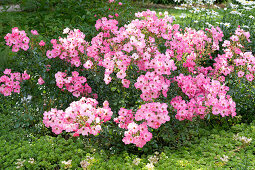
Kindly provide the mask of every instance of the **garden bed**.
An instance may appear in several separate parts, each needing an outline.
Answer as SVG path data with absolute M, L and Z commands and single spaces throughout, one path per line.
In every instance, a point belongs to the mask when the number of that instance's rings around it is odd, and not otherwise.
M 188 169 L 241 168 L 252 169 L 255 165 L 254 135 L 255 89 L 254 79 L 255 69 L 255 59 L 254 55 L 255 43 L 254 27 L 255 23 L 254 15 L 255 5 L 242 1 L 232 4 L 225 4 L 224 8 L 205 8 L 206 4 L 192 6 L 185 4 L 171 8 L 166 6 L 136 3 L 127 0 L 119 1 L 110 0 L 104 1 L 93 1 L 58 0 L 54 1 L 25 1 L 21 4 L 22 12 L 0 12 L 0 92 L 0 146 L 0 167 L 6 168 L 37 169 L 167 169 Z

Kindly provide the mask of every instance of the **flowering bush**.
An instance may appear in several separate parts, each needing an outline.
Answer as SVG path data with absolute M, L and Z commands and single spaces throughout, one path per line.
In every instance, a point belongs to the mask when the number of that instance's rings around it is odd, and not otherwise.
M 71 30 L 67 27 L 63 32 L 68 37 L 51 40 L 53 50 L 45 50 L 43 43 L 33 43 L 31 50 L 41 49 L 46 52 L 47 62 L 61 61 L 65 67 L 65 72 L 59 71 L 55 72 L 56 85 L 63 90 L 68 90 L 75 97 L 83 97 L 79 101 L 71 103 L 65 111 L 54 109 L 44 112 L 44 124 L 52 129 L 55 134 L 60 134 L 63 130 L 67 132 L 75 132 L 73 136 L 90 134 L 97 135 L 101 130 L 101 124 L 110 120 L 113 113 L 110 108 L 111 102 L 104 102 L 104 108 L 97 108 L 98 101 L 87 97 L 89 93 L 92 93 L 94 84 L 89 85 L 87 78 L 96 79 L 101 76 L 105 84 L 105 89 L 100 88 L 94 95 L 96 97 L 98 93 L 102 94 L 114 81 L 121 84 L 120 88 L 122 92 L 131 89 L 132 93 L 123 93 L 124 98 L 129 98 L 134 93 L 141 94 L 136 103 L 130 106 L 127 99 L 126 107 L 120 107 L 119 116 L 113 120 L 122 128 L 125 129 L 123 141 L 126 145 L 132 143 L 141 148 L 152 139 L 152 129 L 157 129 L 163 124 L 170 121 L 170 116 L 176 113 L 175 118 L 181 121 L 186 119 L 192 121 L 198 117 L 202 119 L 209 115 L 236 116 L 236 104 L 228 93 L 229 88 L 226 84 L 228 79 L 233 78 L 237 79 L 243 77 L 252 82 L 254 78 L 254 57 L 251 52 L 246 52 L 243 43 L 249 40 L 249 33 L 237 27 L 235 34 L 221 44 L 223 33 L 219 27 L 213 27 L 202 30 L 196 30 L 189 28 L 182 30 L 178 24 L 172 24 L 173 18 L 166 13 L 157 15 L 154 11 L 148 10 L 136 13 L 137 18 L 123 27 L 119 27 L 119 22 L 111 16 L 101 18 L 97 20 L 95 27 L 98 33 L 90 42 L 85 41 L 85 34 L 77 29 Z M 25 37 L 26 33 L 14 28 L 12 34 L 7 34 L 5 38 L 7 45 L 12 45 L 15 52 L 20 48 L 26 51 L 28 47 L 29 38 Z M 204 61 L 213 60 L 211 54 L 223 47 L 226 48 L 223 54 L 217 56 L 214 60 L 214 64 L 210 66 L 204 66 Z M 72 72 L 72 76 L 68 77 L 66 72 Z M 32 34 L 38 34 L 33 29 Z M 110 89 L 115 92 L 116 87 Z M 83 73 L 89 76 L 80 76 Z M 39 84 L 44 84 L 40 79 Z M 49 83 L 45 81 L 45 86 Z
M 47 112 L 44 113 L 43 123 L 44 123 L 46 127 L 51 127 L 53 132 L 56 134 L 60 134 L 64 129 L 67 132 L 75 132 L 74 136 L 80 135 L 78 134 L 86 135 L 90 134 L 97 135 L 101 130 L 101 124 L 111 119 L 112 114 L 113 114 L 109 106 L 107 101 L 104 102 L 104 104 L 103 108 L 97 108 L 97 106 L 98 102 L 94 99 L 90 98 L 81 98 L 80 100 L 76 102 L 72 102 L 68 108 L 64 111 L 55 109 L 51 109 L 51 111 Z
M 80 74 L 76 71 L 72 72 L 72 74 L 73 77 L 69 77 L 65 78 L 66 76 L 66 74 L 61 72 L 56 73 L 55 76 L 56 80 L 56 84 L 59 88 L 63 89 L 63 85 L 69 92 L 72 92 L 73 96 L 78 97 L 82 94 L 87 94 L 92 92 L 91 87 L 86 83 L 84 86 L 83 83 L 85 83 L 87 81 L 85 77 L 81 76 L 78 75 Z
M 11 73 L 11 69 L 4 69 L 6 70 L 2 73 L 6 74 L 0 77 L 0 93 L 4 95 L 4 96 L 8 96 L 11 95 L 12 92 L 16 93 L 20 93 L 20 83 L 24 80 L 28 80 L 30 77 L 26 72 L 25 70 L 24 73 L 14 72 L 16 73 Z
M 9 33 L 5 36 L 6 44 L 6 45 L 11 46 L 12 46 L 12 50 L 13 52 L 17 52 L 21 49 L 20 48 L 24 50 L 25 51 L 27 51 L 29 47 L 29 45 L 28 45 L 30 40 L 26 35 L 25 31 L 18 31 L 20 30 L 16 27 L 12 29 L 12 33 L 11 34 Z

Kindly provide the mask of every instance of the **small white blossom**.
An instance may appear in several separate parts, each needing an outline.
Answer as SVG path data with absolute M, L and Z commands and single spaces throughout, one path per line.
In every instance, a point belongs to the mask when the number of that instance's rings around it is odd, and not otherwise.
M 223 155 L 223 157 L 219 158 L 224 162 L 228 162 L 228 157 L 229 156 Z
M 224 23 L 225 26 L 229 28 L 231 24 L 229 23 Z
M 23 162 L 24 164 L 25 160 L 17 159 L 17 162 L 15 164 L 18 166 L 16 168 L 18 169 L 22 167 L 23 167 Z
M 71 168 L 73 166 L 71 164 L 72 160 L 67 160 L 69 161 L 62 161 L 61 163 L 65 165 L 65 169 Z
M 154 164 L 158 162 L 159 158 L 155 155 L 154 156 L 150 156 L 148 160 L 149 160 L 150 163 Z
M 69 28 L 66 28 L 63 30 L 63 34 L 68 34 L 70 30 Z
M 85 169 L 91 164 L 86 160 L 82 160 L 80 163 L 81 167 L 84 169 Z
M 149 170 L 153 170 L 154 169 L 154 165 L 152 163 L 148 163 L 148 165 L 147 163 L 145 167 Z
M 34 158 L 29 158 L 28 163 L 33 164 L 34 164 L 35 161 Z
M 138 165 L 139 165 L 141 159 L 139 158 L 137 158 L 133 160 L 133 164 Z
M 186 18 L 187 15 L 183 13 L 181 13 L 182 14 L 178 17 L 185 19 L 183 18 Z

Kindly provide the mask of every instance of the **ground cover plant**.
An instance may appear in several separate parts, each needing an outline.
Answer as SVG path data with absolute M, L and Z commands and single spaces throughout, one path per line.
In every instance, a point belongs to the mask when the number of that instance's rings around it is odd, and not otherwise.
M 40 148 L 45 141 L 60 142 L 60 145 L 72 145 L 71 149 L 76 151 L 76 157 L 71 159 L 72 152 L 67 149 L 67 155 L 53 159 L 54 155 L 61 153 L 61 149 L 52 148 L 50 159 L 43 161 L 45 154 L 40 158 L 27 152 L 25 147 L 17 152 L 11 152 L 15 155 L 11 160 L 4 151 L 4 160 L 1 164 L 5 167 L 13 166 L 31 168 L 81 168 L 86 169 L 87 166 L 109 166 L 104 160 L 108 160 L 110 165 L 115 164 L 116 168 L 148 168 L 170 166 L 169 164 L 158 160 L 168 160 L 169 148 L 191 147 L 199 140 L 196 135 L 200 136 L 204 125 L 210 128 L 229 128 L 238 122 L 245 120 L 250 123 L 254 117 L 254 110 L 248 109 L 254 105 L 254 55 L 251 46 L 254 35 L 238 26 L 231 33 L 213 24 L 194 29 L 191 25 L 185 27 L 177 24 L 178 20 L 167 12 L 158 12 L 147 10 L 126 16 L 127 10 L 131 7 L 128 1 L 114 1 L 110 0 L 103 3 L 95 1 L 93 5 L 98 5 L 98 9 L 84 13 L 91 15 L 82 19 L 89 24 L 95 22 L 83 31 L 66 25 L 59 35 L 60 27 L 55 27 L 54 36 L 50 30 L 42 33 L 37 29 L 27 27 L 23 30 L 17 27 L 13 27 L 10 32 L 4 35 L 4 55 L 8 56 L 6 64 L 1 68 L 3 73 L 0 78 L 0 87 L 1 99 L 5 102 L 1 106 L 1 113 L 8 115 L 12 123 L 2 130 L 3 140 L 10 138 L 14 141 L 18 138 L 27 146 L 30 141 Z M 206 161 L 211 163 L 206 167 L 251 167 L 255 163 L 250 161 L 240 165 L 240 161 L 233 158 L 230 154 L 237 151 L 243 159 L 245 154 L 249 161 L 253 158 L 253 153 L 249 151 L 248 155 L 242 152 L 252 144 L 252 138 L 247 137 L 237 135 L 233 137 L 240 143 L 229 146 L 230 152 L 222 155 L 222 151 L 216 153 Z M 59 11 L 63 11 L 64 7 L 56 1 L 48 4 L 48 9 L 41 8 L 40 3 L 28 10 L 53 10 L 51 17 L 59 15 Z M 193 168 L 197 162 L 188 159 L 175 162 L 175 167 Z M 3 134 L 7 130 L 28 134 L 25 137 L 10 137 Z M 127 161 L 124 165 L 115 163 L 116 157 L 108 155 L 114 155 L 119 154 L 124 156 Z M 69 18 L 64 24 L 76 23 L 76 19 Z M 159 151 L 147 160 L 144 155 Z M 16 144 L 8 143 L 10 150 L 17 148 Z M 70 1 L 66 8 L 70 9 L 76 2 Z M 41 31 L 50 28 L 46 26 Z M 194 153 L 200 153 L 199 148 Z M 100 9 L 103 13 L 97 13 Z

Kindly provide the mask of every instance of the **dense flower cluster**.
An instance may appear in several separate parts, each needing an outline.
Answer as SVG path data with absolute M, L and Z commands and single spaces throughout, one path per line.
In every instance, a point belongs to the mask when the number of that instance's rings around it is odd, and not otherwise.
M 168 107 L 166 103 L 160 104 L 162 103 L 148 103 L 140 106 L 142 107 L 136 111 L 135 116 L 133 116 L 132 110 L 128 110 L 123 108 L 120 109 L 118 118 L 115 118 L 114 121 L 119 124 L 119 127 L 122 128 L 129 130 L 125 132 L 125 136 L 122 141 L 126 144 L 130 144 L 131 143 L 136 144 L 137 147 L 143 147 L 147 142 L 151 140 L 152 136 L 152 135 L 148 130 L 148 126 L 155 129 L 158 129 L 161 125 L 170 120 L 170 118 L 168 115 L 167 107 Z M 139 125 L 138 124 L 134 122 L 134 118 L 136 121 L 140 121 L 144 120 L 144 122 Z
M 171 82 L 163 77 L 164 76 L 158 75 L 154 72 L 148 72 L 144 75 L 142 75 L 138 77 L 137 81 L 134 85 L 136 88 L 141 90 L 142 92 L 141 96 L 140 97 L 145 101 L 152 101 L 152 99 L 155 99 L 159 97 L 160 93 L 161 90 L 164 97 L 167 97 L 167 92 Z
M 148 128 L 145 122 L 139 125 L 133 122 L 128 125 L 128 131 L 125 132 L 125 136 L 122 141 L 126 144 L 128 144 L 132 143 L 136 145 L 138 147 L 142 148 L 146 143 L 146 142 L 150 141 L 152 137 L 152 133 L 148 131 Z
M 30 40 L 27 36 L 24 30 L 20 31 L 17 27 L 13 28 L 12 29 L 12 33 L 8 33 L 4 38 L 6 42 L 6 45 L 11 46 L 12 46 L 12 50 L 13 52 L 17 52 L 21 49 L 20 48 L 24 50 L 25 51 L 27 51 L 29 49 L 29 45 L 28 45 Z
M 54 58 L 58 57 L 61 59 L 71 63 L 73 65 L 77 67 L 79 67 L 81 64 L 81 57 L 78 55 L 82 54 L 81 55 L 85 53 L 84 49 L 87 44 L 88 43 L 84 40 L 85 36 L 81 31 L 77 29 L 71 30 L 68 28 L 66 28 L 63 33 L 65 34 L 69 34 L 67 36 L 67 38 L 59 38 L 59 44 L 56 39 L 52 39 L 51 42 L 53 46 L 53 50 L 48 50 L 46 54 L 47 57 L 50 58 Z
M 43 121 L 46 127 L 51 127 L 53 132 L 56 134 L 59 134 L 63 132 L 61 131 L 71 132 L 75 132 L 73 136 L 79 136 L 80 134 L 85 135 L 91 134 L 96 135 L 100 132 L 102 128 L 101 127 L 102 123 L 110 120 L 113 113 L 112 112 L 107 101 L 105 101 L 102 108 L 97 107 L 98 103 L 95 99 L 90 98 L 86 98 L 82 97 L 79 101 L 72 102 L 68 108 L 64 111 L 62 110 L 52 109 L 48 112 L 44 112 L 44 116 Z
M 115 123 L 119 124 L 119 127 L 125 129 L 127 129 L 128 125 L 133 122 L 134 117 L 133 114 L 132 109 L 130 110 L 128 110 L 124 108 L 120 108 L 119 113 L 118 111 L 119 116 L 116 118 L 114 118 Z
M 158 128 L 167 121 L 171 120 L 170 119 L 169 115 L 168 117 L 168 113 L 167 109 L 168 105 L 166 103 L 162 103 L 162 104 L 158 102 L 154 103 L 148 103 L 143 105 L 142 104 L 140 109 L 138 109 L 135 115 L 135 120 L 138 121 L 145 120 L 146 124 L 150 127 L 156 129 Z
M 81 76 L 78 75 L 80 74 L 76 71 L 74 71 L 73 73 L 72 71 L 72 76 L 67 77 L 66 78 L 67 74 L 63 72 L 58 72 L 55 74 L 56 82 L 57 86 L 62 89 L 66 89 L 67 90 L 73 94 L 73 96 L 78 97 L 82 95 L 83 96 L 88 94 L 92 92 L 92 90 L 90 86 L 86 83 L 87 79 L 85 77 Z
M 0 77 L 0 93 L 4 95 L 5 96 L 7 96 L 11 95 L 12 92 L 16 93 L 20 93 L 20 82 L 22 82 L 22 80 L 28 80 L 30 77 L 26 72 L 25 70 L 24 73 L 14 72 L 16 73 L 11 73 L 11 69 L 4 69 L 6 70 L 2 73 L 6 74 Z
M 245 32 L 245 31 L 239 28 L 237 28 L 235 32 L 235 35 L 231 35 L 230 40 L 225 40 L 223 44 L 223 47 L 225 47 L 224 52 L 224 54 L 220 55 L 215 59 L 216 63 L 214 63 L 214 69 L 215 75 L 222 75 L 226 76 L 232 73 L 237 70 L 237 76 L 242 78 L 245 74 L 245 76 L 248 81 L 252 81 L 254 79 L 255 71 L 255 58 L 252 54 L 252 52 L 244 52 L 244 47 L 241 43 L 245 40 L 249 41 L 250 36 L 249 32 Z
M 190 101 L 186 102 L 181 96 L 177 96 L 171 100 L 171 104 L 173 108 L 177 110 L 176 119 L 181 120 L 187 119 L 191 121 L 193 117 L 198 116 L 202 118 L 207 114 L 211 112 L 215 115 L 219 114 L 223 117 L 231 115 L 232 116 L 236 116 L 236 104 L 228 94 L 227 96 L 228 87 L 223 85 L 217 80 L 211 80 L 210 78 L 206 78 L 203 74 L 199 74 L 199 75 L 193 78 L 192 76 L 185 76 L 181 73 L 179 77 L 178 75 L 175 80 L 176 80 L 179 86 L 182 90 L 188 97 Z

